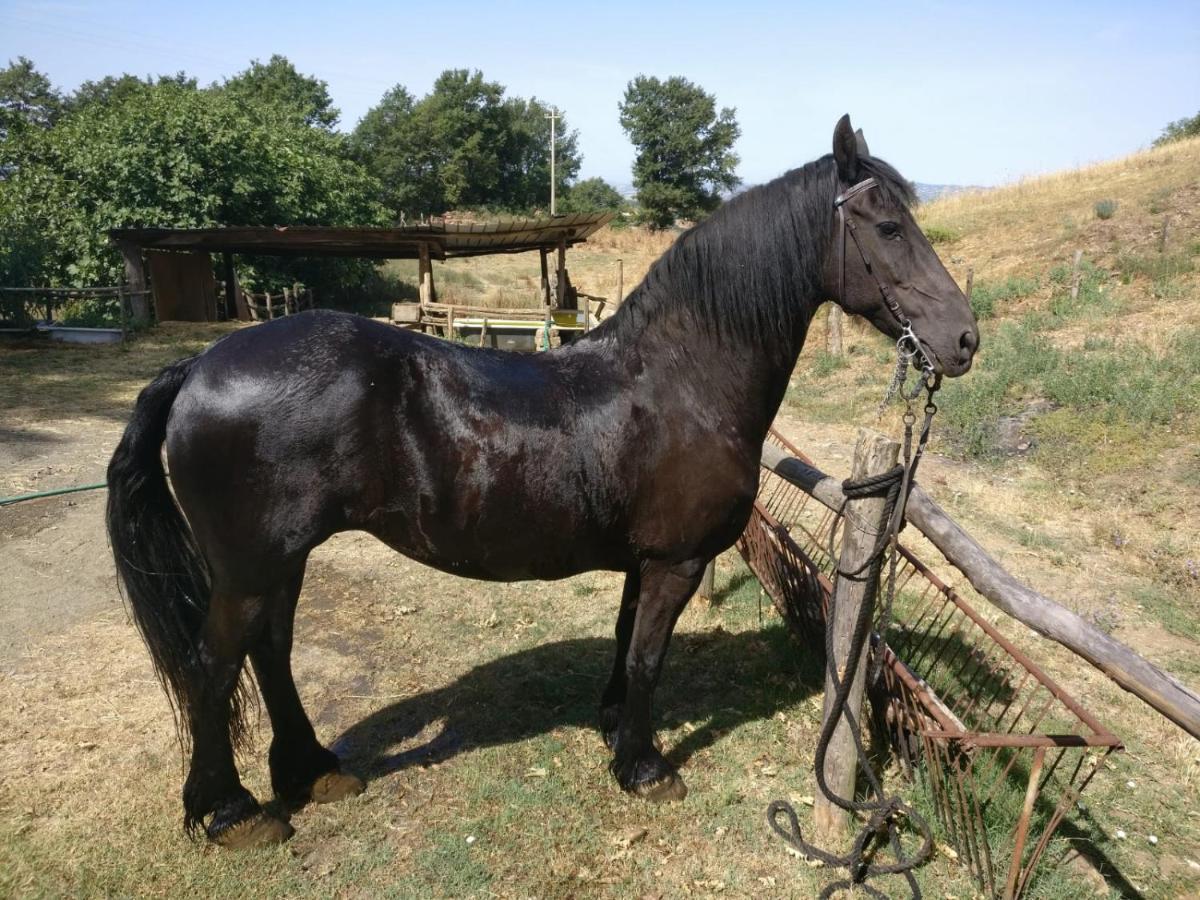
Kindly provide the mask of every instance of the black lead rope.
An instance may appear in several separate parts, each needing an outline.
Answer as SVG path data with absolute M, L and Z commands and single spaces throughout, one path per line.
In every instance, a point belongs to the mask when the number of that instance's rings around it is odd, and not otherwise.
M 833 649 L 832 627 L 825 627 L 825 646 L 828 676 L 836 694 L 818 740 L 814 763 L 819 790 L 835 805 L 851 813 L 868 814 L 846 855 L 834 854 L 804 840 L 796 812 L 788 802 L 775 799 L 767 809 L 767 824 L 801 855 L 818 861 L 826 867 L 847 869 L 848 878 L 827 885 L 819 896 L 823 900 L 841 889 L 859 888 L 872 897 L 887 899 L 887 895 L 864 882 L 874 875 L 903 875 L 915 900 L 922 896 L 913 871 L 930 857 L 933 842 L 932 830 L 923 817 L 897 795 L 885 796 L 881 782 L 868 760 L 858 724 L 847 703 L 858 661 L 866 650 L 872 623 L 873 604 L 865 601 L 854 624 L 844 680 L 838 676 Z M 882 641 L 890 627 L 896 582 L 898 533 L 904 527 L 904 512 L 937 408 L 932 397 L 940 385 L 940 378 L 926 378 L 927 404 L 916 450 L 912 453 L 912 430 L 916 420 L 911 408 L 905 413 L 904 463 L 881 475 L 842 483 L 846 499 L 885 496 L 887 528 L 865 563 L 854 571 L 837 570 L 832 601 L 836 602 L 836 580 L 845 577 L 868 582 L 868 598 L 875 597 L 885 552 L 889 555 L 888 588 L 878 630 Z M 855 745 L 858 766 L 864 773 L 874 800 L 860 801 L 837 796 L 826 783 L 824 770 L 827 751 L 837 725 L 844 718 Z M 911 857 L 904 854 L 900 838 L 900 818 L 905 818 L 922 838 L 922 845 Z M 878 648 L 866 677 L 872 682 L 878 678 L 882 664 L 882 653 Z M 876 863 L 871 861 L 886 843 L 896 862 Z M 835 519 L 830 535 L 830 559 L 835 558 L 833 543 L 838 523 Z M 835 612 L 831 605 L 826 622 L 832 621 Z M 837 517 L 844 515 L 845 501 Z

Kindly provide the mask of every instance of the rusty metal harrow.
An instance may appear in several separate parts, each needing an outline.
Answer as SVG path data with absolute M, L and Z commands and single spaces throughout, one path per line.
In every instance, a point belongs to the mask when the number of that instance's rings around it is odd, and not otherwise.
M 1006 898 L 1019 896 L 1028 888 L 1035 869 L 1056 830 L 1108 754 L 1121 746 L 1119 740 L 994 626 L 905 547 L 901 545 L 893 623 L 887 634 L 874 636 L 884 664 L 879 682 L 869 688 L 875 734 L 887 739 L 903 771 L 928 787 L 928 797 L 946 838 L 983 889 Z M 823 655 L 824 623 L 838 550 L 838 535 L 834 535 L 831 559 L 830 532 L 837 521 L 833 511 L 773 472 L 764 472 L 751 519 L 737 547 L 792 631 L 814 652 Z M 772 429 L 769 440 L 798 459 L 810 461 Z

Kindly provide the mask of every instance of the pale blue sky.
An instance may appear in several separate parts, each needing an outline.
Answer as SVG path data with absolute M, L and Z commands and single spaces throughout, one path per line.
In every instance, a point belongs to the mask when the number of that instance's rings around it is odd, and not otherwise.
M 476 67 L 514 93 L 560 105 L 579 134 L 584 176 L 599 175 L 619 184 L 629 183 L 632 149 L 619 126 L 617 108 L 626 83 L 637 74 L 689 77 L 736 110 L 741 129 L 739 173 L 748 184 L 763 181 L 827 151 L 834 121 L 846 110 L 865 132 L 875 153 L 891 161 L 910 179 L 933 183 L 990 184 L 1118 156 L 1148 145 L 1167 121 L 1200 111 L 1200 2 L 1088 3 L 1018 2 L 982 5 L 947 2 L 825 4 L 742 2 L 639 3 L 622 0 L 577 4 L 342 2 L 297 0 L 284 4 L 208 0 L 202 3 L 59 0 L 0 0 L 0 61 L 28 55 L 61 88 L 122 71 L 159 74 L 183 69 L 205 83 L 233 74 L 253 59 L 283 53 L 303 71 L 326 80 L 347 130 L 396 82 L 421 96 L 446 67 Z

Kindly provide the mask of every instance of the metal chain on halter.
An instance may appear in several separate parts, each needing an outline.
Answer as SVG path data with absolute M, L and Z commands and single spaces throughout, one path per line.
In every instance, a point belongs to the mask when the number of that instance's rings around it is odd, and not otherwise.
M 907 403 L 911 404 L 922 391 L 929 380 L 934 377 L 933 367 L 912 328 L 911 321 L 903 327 L 902 333 L 896 344 L 896 364 L 892 379 L 877 410 L 877 416 L 881 416 L 894 397 L 899 396 Z M 919 358 L 922 377 L 909 392 L 904 389 L 909 370 Z
M 834 689 L 834 699 L 818 740 L 814 763 L 819 790 L 836 805 L 844 810 L 869 814 L 846 855 L 836 855 L 804 840 L 795 810 L 787 801 L 777 800 L 768 805 L 767 820 L 772 829 L 799 853 L 832 868 L 846 868 L 850 877 L 827 885 L 819 896 L 823 900 L 839 890 L 859 887 L 869 896 L 881 898 L 888 896 L 864 882 L 872 875 L 904 875 L 914 899 L 922 895 L 912 871 L 928 859 L 932 851 L 932 830 L 923 817 L 897 795 L 885 796 L 881 781 L 869 762 L 856 718 L 847 705 L 857 661 L 869 650 L 868 639 L 872 623 L 872 603 L 864 603 L 853 629 L 844 677 L 839 677 L 833 651 L 832 628 L 826 627 L 825 643 L 828 677 Z M 898 535 L 904 524 L 904 513 L 915 473 L 929 438 L 932 419 L 938 409 L 932 398 L 940 386 L 940 376 L 931 374 L 920 383 L 927 394 L 924 419 L 914 450 L 912 436 L 917 417 L 911 402 L 919 391 L 906 398 L 903 462 L 882 475 L 842 483 L 846 499 L 882 495 L 886 497 L 887 528 L 866 562 L 853 571 L 836 570 L 833 595 L 835 599 L 837 578 L 861 578 L 877 585 L 884 554 L 888 555 L 887 589 L 878 624 L 879 641 L 866 674 L 869 683 L 879 678 L 883 659 L 882 647 L 891 624 L 898 564 Z M 824 773 L 826 753 L 838 724 L 844 718 L 854 743 L 859 768 L 863 771 L 875 800 L 862 802 L 838 796 L 828 787 Z M 914 855 L 905 856 L 900 840 L 899 818 L 907 819 L 923 841 Z M 882 843 L 887 843 L 896 862 L 887 865 L 868 861 Z M 838 522 L 844 514 L 844 502 L 830 533 L 830 559 L 837 556 L 834 543 Z M 827 614 L 827 622 L 833 619 L 833 607 Z

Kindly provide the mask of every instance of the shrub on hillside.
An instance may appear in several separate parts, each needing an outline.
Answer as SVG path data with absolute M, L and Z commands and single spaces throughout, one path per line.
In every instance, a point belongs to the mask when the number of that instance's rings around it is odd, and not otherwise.
M 1200 111 L 1192 117 L 1185 117 L 1167 124 L 1160 135 L 1154 142 L 1155 147 L 1190 137 L 1200 136 Z
M 1094 208 L 1095 214 L 1099 219 L 1104 220 L 1111 219 L 1117 210 L 1118 206 L 1117 201 L 1110 199 L 1103 199 L 1095 203 Z

